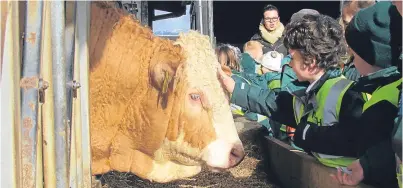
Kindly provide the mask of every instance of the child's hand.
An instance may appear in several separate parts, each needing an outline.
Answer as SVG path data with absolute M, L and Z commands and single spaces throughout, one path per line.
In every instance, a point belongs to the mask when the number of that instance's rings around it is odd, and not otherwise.
M 228 92 L 232 93 L 234 89 L 235 85 L 235 81 L 223 71 L 221 67 L 219 67 L 218 70 L 218 77 L 223 86 Z
M 342 173 L 341 169 L 337 169 L 337 175 L 332 174 L 330 175 L 334 180 L 342 185 L 347 185 L 354 186 L 359 184 L 364 178 L 363 169 L 359 161 L 360 160 L 357 160 L 355 161 L 346 168 L 351 172 L 349 173 Z

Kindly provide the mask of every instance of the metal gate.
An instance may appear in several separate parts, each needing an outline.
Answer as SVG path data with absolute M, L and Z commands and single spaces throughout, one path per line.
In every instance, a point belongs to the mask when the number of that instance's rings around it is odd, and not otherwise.
M 36 1 L 21 2 L 13 1 L 2 1 L 1 6 L 1 76 L 0 80 L 1 112 L 1 156 L 2 176 L 1 187 L 27 188 L 38 187 L 91 187 L 89 108 L 89 76 L 89 58 L 88 54 L 90 13 L 90 2 Z
M 213 46 L 215 46 L 216 40 L 214 35 L 213 20 L 213 0 L 201 1 L 203 0 L 192 1 L 190 13 L 191 11 L 191 29 L 196 30 L 198 30 L 201 34 L 210 36 L 210 41 Z

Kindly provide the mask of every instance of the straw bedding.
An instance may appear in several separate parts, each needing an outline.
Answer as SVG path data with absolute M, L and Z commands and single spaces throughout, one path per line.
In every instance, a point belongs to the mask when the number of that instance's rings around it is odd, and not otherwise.
M 130 173 L 110 172 L 101 176 L 101 180 L 103 185 L 98 187 L 94 185 L 93 187 L 112 188 L 141 187 L 147 188 L 151 187 L 160 188 L 183 188 L 187 187 L 198 188 L 223 187 L 238 188 L 262 187 L 275 188 L 280 187 L 273 183 L 274 181 L 267 170 L 265 166 L 264 156 L 260 140 L 263 136 L 265 130 L 261 128 L 256 128 L 240 132 L 240 137 L 244 145 L 247 155 L 241 164 L 234 168 L 222 173 L 215 173 L 211 172 L 205 167 L 201 173 L 194 177 L 183 180 L 180 180 L 165 184 L 154 183 L 147 180 L 143 180 Z

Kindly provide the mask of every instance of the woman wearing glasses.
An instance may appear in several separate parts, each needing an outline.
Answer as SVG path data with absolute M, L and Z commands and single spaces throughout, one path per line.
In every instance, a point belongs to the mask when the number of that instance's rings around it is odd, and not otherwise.
M 265 54 L 269 52 L 274 51 L 278 53 L 284 57 L 288 54 L 287 50 L 283 44 L 283 37 L 284 25 L 280 21 L 279 13 L 278 8 L 274 6 L 269 4 L 264 7 L 262 16 L 263 16 L 262 20 L 259 26 L 259 32 L 254 35 L 250 40 L 255 40 L 260 42 L 263 46 L 263 53 Z

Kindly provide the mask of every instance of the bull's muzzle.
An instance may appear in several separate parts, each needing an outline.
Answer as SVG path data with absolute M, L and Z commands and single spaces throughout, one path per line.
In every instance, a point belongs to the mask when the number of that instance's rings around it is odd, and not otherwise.
M 236 145 L 235 143 L 230 153 L 229 157 L 230 163 L 230 167 L 234 167 L 238 165 L 244 159 L 245 155 L 245 152 L 242 143 L 237 143 Z

